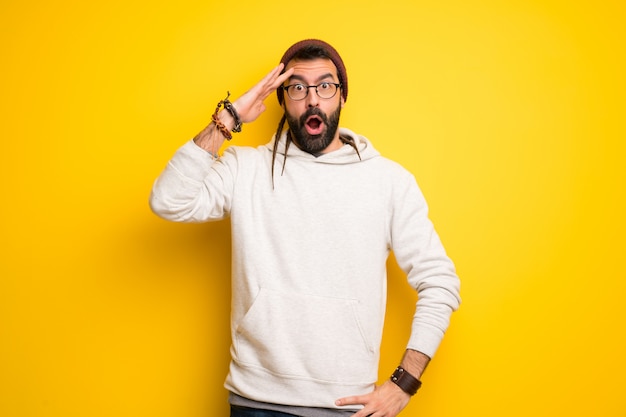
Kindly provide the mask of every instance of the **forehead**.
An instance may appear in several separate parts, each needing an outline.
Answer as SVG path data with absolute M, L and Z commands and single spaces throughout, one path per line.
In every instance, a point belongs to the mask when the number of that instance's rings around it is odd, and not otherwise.
M 317 81 L 318 79 L 328 77 L 336 81 L 338 79 L 337 70 L 334 64 L 330 59 L 317 58 L 312 60 L 291 60 L 286 66 L 285 70 L 292 68 L 294 68 L 294 72 L 290 79 L 296 79 Z

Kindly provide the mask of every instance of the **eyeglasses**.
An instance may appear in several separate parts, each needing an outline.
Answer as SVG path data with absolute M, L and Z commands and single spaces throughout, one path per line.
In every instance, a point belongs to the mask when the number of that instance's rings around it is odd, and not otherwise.
M 287 92 L 288 95 L 292 100 L 297 101 L 305 99 L 308 95 L 309 89 L 314 88 L 318 96 L 323 99 L 329 99 L 335 96 L 341 85 L 340 83 L 323 82 L 317 85 L 294 84 L 286 86 L 281 86 L 282 89 Z

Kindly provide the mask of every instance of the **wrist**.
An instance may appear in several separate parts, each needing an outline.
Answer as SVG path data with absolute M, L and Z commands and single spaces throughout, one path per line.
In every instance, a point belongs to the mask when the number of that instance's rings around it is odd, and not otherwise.
M 233 103 L 231 103 L 228 99 L 224 99 L 224 108 L 231 117 L 233 121 L 232 125 L 230 128 L 232 132 L 241 132 L 242 128 L 242 121 L 240 117 L 238 112 Z
M 421 386 L 422 385 L 421 381 L 412 375 L 401 366 L 398 366 L 392 375 L 391 374 L 390 380 L 406 393 L 411 396 L 415 395 Z
M 217 116 L 219 119 L 228 130 L 232 132 L 234 128 L 235 124 L 235 120 L 231 114 L 225 109 L 221 109 L 223 110 L 220 110 Z
M 211 118 L 213 123 L 219 131 L 227 140 L 231 140 L 232 136 L 231 132 L 241 132 L 242 121 L 236 109 L 228 99 L 230 96 L 230 92 L 227 92 L 227 97 L 219 102 Z M 224 108 L 220 110 L 223 104 Z

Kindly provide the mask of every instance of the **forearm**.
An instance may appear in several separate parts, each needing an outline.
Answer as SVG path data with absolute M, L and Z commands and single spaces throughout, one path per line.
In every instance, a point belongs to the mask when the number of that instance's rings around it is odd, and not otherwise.
M 194 138 L 194 142 L 199 146 L 214 155 L 216 155 L 224 140 L 228 138 L 238 122 L 240 128 L 242 123 L 250 123 L 256 120 L 265 110 L 264 100 L 293 73 L 293 68 L 282 74 L 283 64 L 280 64 L 269 73 L 257 84 L 232 103 L 227 101 L 228 97 L 217 105 L 217 113 L 211 123 Z M 221 104 L 230 106 L 228 110 L 224 108 L 219 110 Z M 237 116 L 238 120 L 233 117 Z
M 417 379 L 420 379 L 430 361 L 430 357 L 418 351 L 410 349 L 407 349 L 404 354 L 404 355 L 400 364 L 404 369 Z
M 218 154 L 218 151 L 226 139 L 226 137 L 213 120 L 206 127 L 195 136 L 193 140 L 197 145 L 211 154 L 216 158 Z M 235 125 L 235 119 L 229 112 L 223 109 L 218 112 L 216 116 L 220 123 L 222 123 L 224 127 L 227 131 L 231 131 Z

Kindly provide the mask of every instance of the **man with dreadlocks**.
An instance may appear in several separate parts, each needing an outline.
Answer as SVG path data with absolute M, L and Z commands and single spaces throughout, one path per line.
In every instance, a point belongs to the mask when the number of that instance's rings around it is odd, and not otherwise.
M 436 351 L 449 323 L 450 314 L 459 307 L 459 279 L 427 215 L 427 205 L 411 173 L 378 153 L 369 140 L 339 125 L 340 113 L 347 100 L 348 80 L 343 60 L 332 46 L 320 40 L 308 39 L 290 46 L 276 68 L 235 101 L 221 100 L 208 126 L 178 150 L 153 186 L 150 202 L 153 212 L 168 220 L 184 222 L 205 222 L 230 217 L 233 243 L 231 335 L 231 361 L 226 383 L 233 417 L 301 416 L 309 417 L 340 416 L 396 416 L 421 386 L 420 377 Z M 419 295 L 406 351 L 389 380 L 376 386 L 386 298 L 386 261 L 391 250 L 410 283 Z M 221 157 L 216 154 L 223 142 L 265 111 L 264 100 L 275 90 L 285 113 L 271 142 L 258 148 L 229 146 Z

